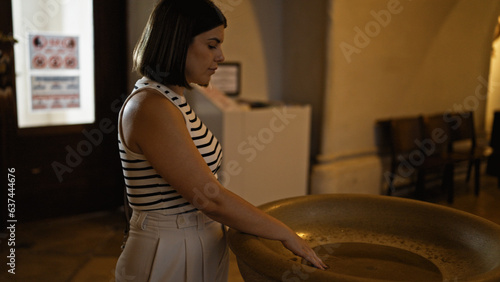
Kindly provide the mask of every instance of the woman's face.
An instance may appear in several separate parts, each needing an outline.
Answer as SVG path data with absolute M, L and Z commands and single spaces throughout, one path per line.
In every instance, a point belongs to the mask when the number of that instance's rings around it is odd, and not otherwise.
M 211 75 L 215 73 L 219 63 L 223 62 L 225 58 L 222 51 L 221 46 L 224 40 L 224 28 L 222 25 L 200 34 L 194 37 L 193 41 L 188 49 L 185 72 L 186 78 L 189 83 L 194 83 L 202 85 L 206 85 L 209 83 Z

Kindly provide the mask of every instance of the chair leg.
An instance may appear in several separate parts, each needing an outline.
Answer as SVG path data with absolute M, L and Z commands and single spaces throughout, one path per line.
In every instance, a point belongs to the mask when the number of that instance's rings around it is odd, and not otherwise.
M 469 183 L 470 178 L 472 170 L 473 165 L 474 167 L 475 161 L 471 160 L 468 163 L 467 173 L 466 178 L 466 183 Z
M 417 173 L 416 188 L 415 195 L 417 199 L 422 200 L 423 200 L 424 196 L 425 184 L 425 173 L 423 170 L 419 170 Z
M 395 177 L 393 172 L 391 171 L 389 174 L 388 171 L 385 175 L 385 177 L 388 183 L 388 187 L 387 194 L 389 196 L 391 196 L 393 191 L 394 191 L 395 187 L 394 186 L 394 179 Z M 388 174 L 390 175 L 387 175 Z
M 480 167 L 481 161 L 480 159 L 476 159 L 475 161 L 474 159 L 475 178 L 475 189 L 474 191 L 476 196 L 480 195 L 479 194 L 480 184 Z
M 453 203 L 454 199 L 454 166 L 453 164 L 449 164 L 445 166 L 444 177 L 444 185 L 446 189 L 447 195 L 447 200 L 449 204 Z
M 392 194 L 393 188 L 394 190 L 393 183 L 393 179 L 391 179 L 388 187 L 387 194 L 389 196 L 393 195 Z

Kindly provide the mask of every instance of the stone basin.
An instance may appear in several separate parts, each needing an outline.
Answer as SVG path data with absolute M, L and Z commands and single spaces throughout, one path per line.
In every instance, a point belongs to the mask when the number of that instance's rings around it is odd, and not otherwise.
M 328 270 L 323 271 L 315 268 L 283 247 L 280 242 L 261 238 L 230 229 L 228 235 L 230 247 L 236 256 L 240 271 L 245 281 L 411 281 L 500 281 L 500 226 L 477 216 L 450 208 L 420 201 L 386 196 L 338 194 L 304 196 L 280 200 L 260 206 L 262 210 L 284 222 L 309 243 L 329 266 Z

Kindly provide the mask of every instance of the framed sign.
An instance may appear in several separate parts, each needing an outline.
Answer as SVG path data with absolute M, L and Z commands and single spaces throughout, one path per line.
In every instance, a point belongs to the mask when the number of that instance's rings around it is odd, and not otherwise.
M 79 54 L 78 49 L 79 36 L 48 35 L 36 33 L 31 33 L 29 36 L 29 45 L 30 69 L 35 70 L 49 69 L 56 70 L 69 70 L 78 69 L 78 58 Z
M 16 91 L 17 115 L 19 128 L 29 128 L 86 124 L 95 122 L 94 43 L 93 0 L 54 2 L 49 14 L 43 9 L 38 8 L 41 2 L 37 0 L 24 0 L 22 1 L 12 1 L 13 29 L 14 36 L 20 41 L 15 45 Z M 37 22 L 43 19 L 43 24 Z
M 235 62 L 225 63 L 219 64 L 216 74 L 212 75 L 211 82 L 212 85 L 221 91 L 230 96 L 235 96 L 239 95 L 240 91 L 241 69 L 240 64 Z

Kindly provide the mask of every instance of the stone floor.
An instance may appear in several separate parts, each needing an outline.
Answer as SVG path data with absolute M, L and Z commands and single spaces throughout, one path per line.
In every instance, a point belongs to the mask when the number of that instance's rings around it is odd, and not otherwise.
M 0 281 L 70 281 L 74 282 L 87 281 L 114 281 L 114 269 L 116 261 L 119 255 L 124 223 L 122 214 L 118 211 L 112 211 L 60 218 L 29 223 L 18 223 L 16 230 L 16 248 L 15 252 L 16 262 L 15 276 L 8 273 L 6 263 L 8 252 L 6 241 L 7 234 L 0 234 L 0 271 Z M 469 212 L 500 224 L 500 190 L 497 186 L 497 179 L 489 176 L 482 176 L 482 189 L 478 198 L 473 195 L 473 189 L 461 181 L 456 184 L 456 198 L 454 203 L 450 205 L 446 203 L 444 195 L 435 194 L 427 200 Z M 236 282 L 243 281 L 240 275 L 233 255 L 232 254 L 230 268 L 230 282 Z

